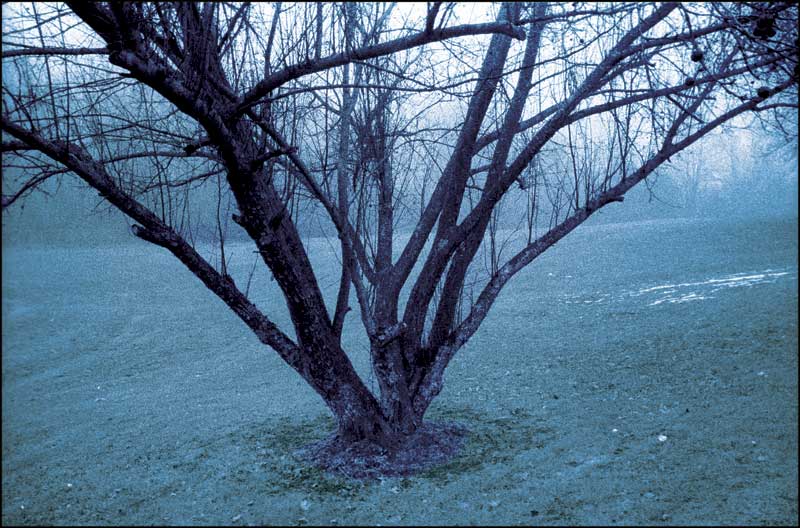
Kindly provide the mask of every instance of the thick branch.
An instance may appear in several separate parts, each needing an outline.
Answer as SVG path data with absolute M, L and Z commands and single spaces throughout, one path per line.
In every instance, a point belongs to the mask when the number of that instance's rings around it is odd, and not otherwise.
M 513 276 L 545 251 L 580 225 L 592 214 L 609 203 L 623 201 L 625 193 L 649 176 L 653 171 L 672 156 L 688 147 L 714 129 L 738 115 L 756 108 L 761 99 L 753 98 L 718 117 L 677 143 L 667 141 L 656 155 L 639 168 L 636 172 L 586 203 L 585 207 L 578 209 L 575 213 L 519 252 L 499 269 L 482 291 L 467 317 L 449 337 L 437 355 L 434 363 L 419 386 L 414 402 L 415 409 L 419 411 L 426 409 L 430 402 L 440 391 L 444 371 L 454 355 L 475 332 L 487 314 L 502 289 Z M 787 81 L 776 88 L 776 92 L 784 90 L 791 85 L 791 81 Z
M 3 130 L 72 170 L 122 212 L 141 225 L 134 227 L 134 233 L 145 240 L 166 248 L 172 253 L 213 292 L 221 299 L 251 328 L 261 341 L 275 349 L 284 360 L 296 369 L 303 368 L 298 348 L 291 340 L 236 288 L 232 281 L 220 274 L 179 235 L 148 209 L 122 191 L 105 171 L 103 165 L 91 159 L 87 152 L 75 144 L 47 140 L 3 118 L 2 123 Z
M 538 52 L 544 23 L 537 23 L 530 26 L 527 45 L 516 87 L 509 108 L 506 113 L 501 130 L 503 131 L 495 148 L 486 181 L 486 185 L 493 185 L 501 176 L 504 171 L 513 140 L 527 99 L 532 86 L 532 75 Z M 453 258 L 445 279 L 443 293 L 437 307 L 429 339 L 428 348 L 435 350 L 451 329 L 457 304 L 459 299 L 467 270 L 483 240 L 490 216 L 486 216 L 478 226 L 470 232 L 466 239 Z M 534 17 L 543 17 L 546 12 L 547 3 L 536 3 Z
M 427 44 L 463 36 L 487 34 L 504 34 L 517 39 L 524 39 L 524 33 L 522 29 L 508 22 L 465 25 L 433 30 L 429 32 L 424 31 L 382 43 L 332 55 L 319 59 L 310 59 L 302 63 L 285 68 L 270 75 L 259 83 L 242 97 L 233 114 L 237 115 L 256 103 L 274 89 L 294 79 L 313 73 L 322 71 L 349 63 L 353 61 L 370 59 L 410 49 Z
M 355 93 L 345 86 L 342 90 L 342 108 L 340 117 L 338 154 L 336 164 L 338 211 L 341 216 L 340 223 L 345 226 L 348 222 L 348 179 L 347 174 L 350 140 L 350 123 L 355 101 Z M 340 283 L 333 318 L 333 326 L 334 334 L 340 339 L 346 314 L 349 310 L 349 300 L 351 277 L 355 271 L 347 236 L 340 237 L 342 257 L 342 265 Z M 354 24 L 354 4 L 348 3 L 345 7 L 345 44 L 347 48 L 352 45 Z M 343 79 L 345 84 L 349 84 L 350 68 L 346 63 L 343 70 Z M 362 305 L 362 313 L 364 320 L 368 321 L 371 316 L 367 306 Z M 357 281 L 358 277 L 352 277 Z
M 340 236 L 346 238 L 346 252 L 354 252 L 355 260 L 369 281 L 374 282 L 375 274 L 366 257 L 366 253 L 351 224 L 339 211 L 319 186 L 310 171 L 294 149 L 273 126 L 257 116 L 252 110 L 248 110 L 248 115 L 278 146 L 281 151 L 285 152 L 300 177 L 300 181 L 306 188 L 324 207 Z
M 435 236 L 434 245 L 412 290 L 402 319 L 409 327 L 411 335 L 420 336 L 428 303 L 446 263 L 440 256 L 442 248 L 452 245 L 446 235 L 456 221 L 463 198 L 464 188 L 469 176 L 469 168 L 474 152 L 476 138 L 495 92 L 509 52 L 511 39 L 503 35 L 495 35 L 491 40 L 480 70 L 479 80 L 475 87 L 455 146 L 432 197 L 409 242 L 399 258 L 394 275 L 394 288 L 399 291 L 417 259 L 437 217 L 439 218 L 439 227 Z M 506 2 L 498 13 L 497 24 L 515 19 L 518 7 Z
M 517 158 L 503 177 L 497 179 L 496 183 L 488 187 L 481 198 L 479 204 L 457 228 L 448 229 L 446 235 L 442 232 L 443 219 L 440 219 L 440 227 L 435 242 L 420 274 L 421 279 L 416 283 L 409 298 L 409 306 L 413 306 L 413 311 L 407 308 L 403 318 L 415 332 L 419 332 L 435 288 L 451 256 L 477 224 L 490 213 L 492 208 L 499 200 L 507 187 L 507 180 L 513 181 L 517 178 L 510 179 L 509 173 L 519 174 L 543 145 L 562 127 L 570 112 L 578 106 L 581 101 L 600 86 L 605 76 L 619 61 L 629 46 L 664 19 L 677 7 L 677 3 L 666 3 L 657 9 L 624 35 L 620 39 L 603 60 L 587 77 Z M 465 167 L 459 167 L 463 172 L 463 179 L 469 174 L 469 162 Z M 470 147 L 474 147 L 474 137 Z
M 47 47 L 41 48 L 30 48 L 10 50 L 2 52 L 2 59 L 24 56 L 65 56 L 88 55 L 107 55 L 109 52 L 108 48 L 69 48 Z

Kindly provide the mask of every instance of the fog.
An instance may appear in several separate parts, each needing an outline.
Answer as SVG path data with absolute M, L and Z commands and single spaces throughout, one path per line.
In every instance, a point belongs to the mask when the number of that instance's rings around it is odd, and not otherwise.
M 588 223 L 626 222 L 660 218 L 713 218 L 728 219 L 784 216 L 797 217 L 798 187 L 796 122 L 790 124 L 789 137 L 765 130 L 757 118 L 733 122 L 729 129 L 714 132 L 668 161 L 626 195 L 624 203 L 612 203 L 593 215 Z M 2 238 L 4 246 L 21 244 L 100 245 L 138 242 L 130 231 L 130 221 L 121 213 L 103 202 L 100 197 L 75 175 L 67 173 L 48 180 L 23 199 L 4 209 L 2 216 Z M 217 218 L 223 218 L 225 238 L 246 239 L 244 231 L 229 219 L 237 210 L 226 186 L 219 187 L 213 176 L 193 189 L 188 206 L 192 217 L 191 237 L 198 240 L 218 240 Z M 300 199 L 296 222 L 302 236 L 334 236 L 334 229 L 319 203 Z M 398 191 L 400 205 L 394 219 L 397 233 L 409 232 L 413 227 L 420 186 L 412 185 Z M 421 116 L 421 121 L 456 126 L 466 108 L 462 100 L 443 98 L 428 116 Z M 42 75 L 34 60 L 24 67 L 4 68 L 4 86 L 20 91 Z M 423 159 L 396 151 L 392 163 L 407 175 L 399 176 L 417 183 L 428 174 Z M 499 204 L 499 225 L 505 229 L 519 227 L 518 207 L 525 198 L 510 196 Z M 3 154 L 3 197 L 19 188 L 19 182 L 35 176 L 7 166 L 12 154 Z M 313 133 L 308 139 L 298 138 L 299 154 L 310 167 L 321 156 L 315 150 Z M 454 15 L 464 22 L 483 21 L 492 10 L 461 6 Z M 425 15 L 421 4 L 411 5 L 400 9 L 392 14 L 398 24 L 409 17 Z M 170 118 L 170 127 L 191 136 L 193 125 L 179 115 Z M 138 93 L 134 90 L 119 95 L 124 104 L 117 112 L 137 108 Z M 19 31 L 25 17 L 6 16 L 4 31 Z M 555 102 L 554 96 L 540 91 L 536 110 Z M 133 161 L 130 166 L 134 172 L 149 174 L 153 167 Z M 65 76 L 60 63 L 48 63 L 48 75 Z M 559 49 L 552 43 L 542 48 L 542 62 Z M 158 113 L 165 103 L 156 98 L 145 111 Z M 59 37 L 70 43 L 82 36 L 67 31 Z M 151 209 L 158 211 L 157 197 L 144 197 Z M 392 115 L 390 120 L 402 121 L 410 117 L 402 113 Z M 321 127 L 321 136 L 327 138 L 327 120 Z M 416 106 L 410 103 L 404 112 L 414 114 Z M 177 180 L 181 169 L 172 169 L 170 176 Z M 113 119 L 104 124 L 101 119 L 95 126 L 113 126 Z M 600 122 L 608 116 L 595 116 L 587 120 Z M 125 149 L 126 141 L 119 141 L 115 146 Z M 440 50 L 433 53 L 435 57 L 447 56 Z M 17 10 L 4 6 L 10 16 Z M 228 192 L 218 202 L 218 192 Z M 600 125 L 595 132 L 606 133 Z M 598 140 L 586 137 L 583 142 Z M 313 118 L 307 126 L 314 128 Z
M 754 130 L 746 129 L 723 132 L 711 136 L 668 162 L 655 174 L 627 194 L 624 203 L 609 204 L 589 219 L 588 224 L 619 223 L 664 218 L 715 218 L 728 221 L 750 218 L 798 217 L 798 178 L 796 143 L 780 140 Z M 24 200 L 5 209 L 2 216 L 2 245 L 33 245 L 90 246 L 116 244 L 141 243 L 130 231 L 130 220 L 103 201 L 93 190 L 73 175 L 67 174 L 48 182 Z M 216 185 L 207 185 L 191 199 L 196 221 L 194 236 L 201 240 L 216 240 Z M 334 236 L 334 228 L 320 207 L 306 202 L 298 220 L 299 229 L 304 236 Z M 227 222 L 227 237 L 245 240 L 246 234 L 234 222 Z M 400 218 L 397 228 L 399 233 L 408 232 L 412 227 L 407 215 Z M 4 183 L 11 172 L 4 169 Z M 513 227 L 508 221 L 504 227 Z

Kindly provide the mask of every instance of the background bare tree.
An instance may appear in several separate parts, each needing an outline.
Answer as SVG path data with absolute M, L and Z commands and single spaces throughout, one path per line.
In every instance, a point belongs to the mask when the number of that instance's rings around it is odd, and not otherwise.
M 172 253 L 313 387 L 337 418 L 336 447 L 363 441 L 396 450 L 422 426 L 424 413 L 440 391 L 448 362 L 479 328 L 499 293 L 518 272 L 604 206 L 617 201 L 674 156 L 715 130 L 751 115 L 796 135 L 797 83 L 797 7 L 792 3 L 586 4 L 506 3 L 487 7 L 482 17 L 451 3 L 403 4 L 69 3 L 4 5 L 3 68 L 3 208 L 18 202 L 50 178 L 74 174 L 132 220 L 133 234 Z M 282 291 L 294 325 L 281 329 L 248 298 L 252 275 L 235 280 L 227 270 L 225 247 L 228 217 L 242 227 Z M 337 300 L 326 304 L 297 226 L 312 215 L 324 217 L 340 239 L 341 270 Z M 375 395 L 358 375 L 341 345 L 342 327 L 353 303 L 367 333 L 379 392 Z M 215 258 L 201 254 L 192 206 L 195 194 L 210 187 L 217 228 Z M 510 236 L 500 225 L 516 226 Z

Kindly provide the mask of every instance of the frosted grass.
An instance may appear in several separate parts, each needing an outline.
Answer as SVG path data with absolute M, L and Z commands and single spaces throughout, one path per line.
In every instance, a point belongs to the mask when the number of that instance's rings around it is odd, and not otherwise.
M 512 279 L 473 338 L 454 358 L 428 418 L 458 421 L 473 432 L 463 456 L 445 466 L 416 477 L 361 484 L 327 478 L 292 458 L 294 450 L 329 433 L 333 424 L 320 398 L 169 253 L 139 241 L 117 248 L 7 248 L 3 252 L 3 523 L 11 525 L 305 524 L 514 524 L 654 524 L 668 517 L 673 524 L 795 524 L 797 517 L 797 223 L 717 224 L 667 221 L 579 228 Z M 327 302 L 334 302 L 338 281 L 337 240 L 309 239 L 307 247 Z M 293 334 L 278 285 L 259 264 L 249 294 L 286 331 Z M 357 316 L 349 315 L 342 342 L 358 370 L 373 389 L 366 339 Z M 257 257 L 249 243 L 226 245 L 230 273 L 242 289 Z M 684 301 L 647 306 L 664 297 Z M 214 250 L 201 248 L 214 261 Z
M 714 294 L 730 288 L 749 287 L 775 283 L 780 280 L 791 280 L 797 278 L 797 268 L 785 268 L 781 270 L 766 269 L 761 271 L 740 272 L 698 281 L 662 284 L 640 288 L 635 290 L 625 290 L 613 293 L 608 292 L 604 293 L 595 292 L 595 298 L 584 298 L 580 295 L 565 295 L 564 304 L 595 304 L 615 302 L 624 302 L 631 298 L 643 297 L 648 306 L 657 306 L 665 303 L 676 304 L 714 299 Z M 660 298 L 651 300 L 655 296 Z

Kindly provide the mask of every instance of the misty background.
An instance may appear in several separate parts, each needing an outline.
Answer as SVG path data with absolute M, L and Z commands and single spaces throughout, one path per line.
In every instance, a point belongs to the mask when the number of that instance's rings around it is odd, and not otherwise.
M 757 122 L 749 127 L 717 132 L 666 163 L 650 178 L 630 191 L 622 204 L 611 204 L 589 219 L 587 225 L 636 221 L 664 218 L 696 218 L 728 220 L 756 218 L 798 217 L 798 173 L 796 140 L 788 143 L 758 129 Z M 2 245 L 70 245 L 87 246 L 131 243 L 136 239 L 129 229 L 130 221 L 121 213 L 114 209 L 74 175 L 66 174 L 47 182 L 23 201 L 5 209 L 2 216 Z M 217 242 L 216 213 L 218 187 L 210 180 L 197 190 L 190 205 L 195 223 L 194 231 L 197 240 Z M 304 237 L 334 236 L 334 228 L 318 204 L 306 200 L 301 204 L 298 225 Z M 224 220 L 228 240 L 248 240 L 245 231 L 233 222 Z M 408 213 L 396 220 L 399 233 L 411 231 Z M 502 229 L 514 229 L 507 216 L 499 222 Z M 235 209 L 226 198 L 227 220 Z M 14 169 L 4 169 L 4 193 L 6 180 Z M 419 199 L 409 196 L 408 203 Z M 517 204 L 506 204 L 507 209 Z

